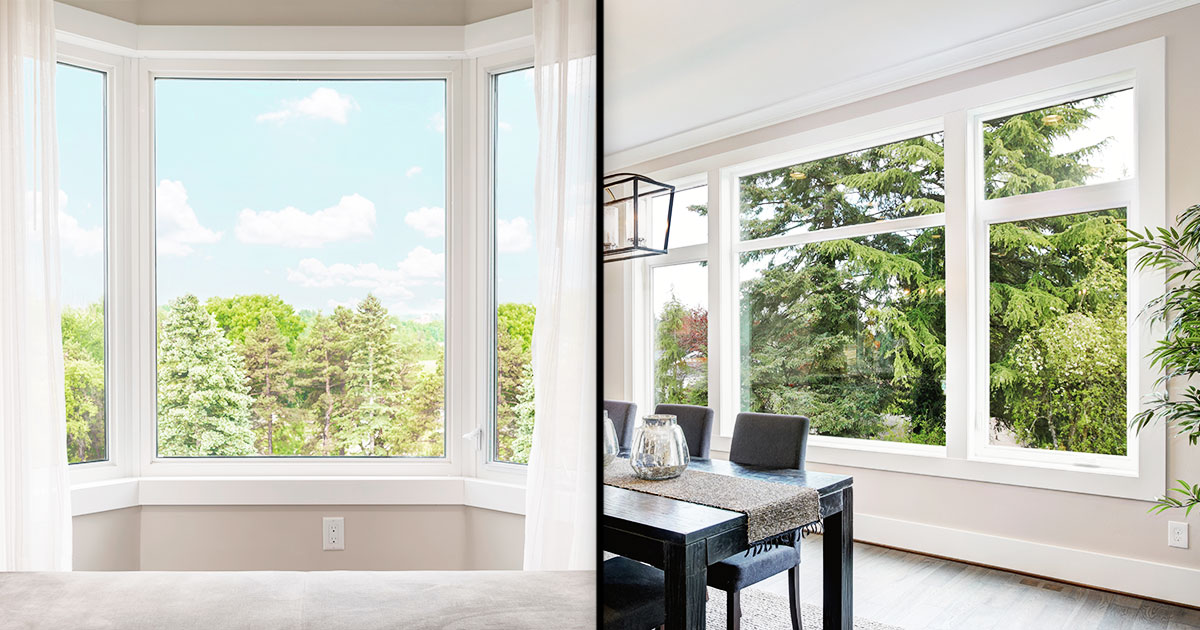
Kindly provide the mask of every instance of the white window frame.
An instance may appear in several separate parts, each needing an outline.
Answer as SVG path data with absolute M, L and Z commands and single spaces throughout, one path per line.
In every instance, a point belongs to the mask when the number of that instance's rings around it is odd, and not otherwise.
M 130 415 L 129 390 L 121 385 L 128 380 L 129 355 L 117 341 L 121 333 L 117 323 L 128 316 L 128 304 L 119 298 L 128 291 L 124 273 L 129 261 L 126 255 L 128 214 L 116 211 L 126 194 L 128 184 L 120 175 L 120 165 L 127 156 L 126 128 L 127 95 L 121 88 L 128 83 L 128 63 L 118 56 L 66 43 L 59 43 L 57 62 L 103 73 L 105 80 L 105 146 L 104 273 L 105 395 L 106 446 L 105 460 L 70 465 L 71 480 L 81 482 L 95 482 L 129 475 Z
M 316 34 L 306 28 L 244 28 L 241 46 L 226 39 L 226 30 L 189 26 L 184 50 L 169 50 L 171 27 L 136 26 L 59 4 L 68 31 L 59 30 L 59 61 L 108 72 L 108 181 L 106 322 L 108 422 L 108 460 L 71 466 L 75 515 L 135 505 L 270 504 L 459 504 L 523 513 L 525 468 L 489 473 L 471 452 L 470 434 L 489 428 L 491 401 L 478 395 L 489 376 L 490 336 L 479 335 L 491 319 L 473 316 L 488 302 L 478 294 L 492 270 L 477 244 L 491 240 L 490 226 L 479 219 L 478 175 L 479 136 L 476 73 L 482 61 L 519 56 L 525 66 L 532 61 L 531 37 L 523 34 L 530 11 L 462 27 L 420 29 L 431 51 L 395 52 L 389 46 L 413 27 L 381 27 L 377 37 L 357 40 L 353 28 L 331 28 Z M 156 384 L 153 82 L 156 77 L 359 79 L 435 78 L 446 81 L 447 340 L 446 347 L 445 458 L 264 457 L 159 458 L 156 454 Z
M 638 406 L 652 402 L 652 345 L 648 329 L 649 269 L 706 257 L 709 262 L 709 358 L 710 404 L 718 414 L 712 448 L 727 451 L 740 401 L 738 329 L 738 256 L 741 251 L 944 224 L 946 241 L 947 437 L 945 446 L 818 436 L 810 437 L 808 459 L 813 462 L 1147 500 L 1163 493 L 1166 483 L 1166 430 L 1158 423 L 1130 436 L 1130 454 L 1125 457 L 988 446 L 986 442 L 987 388 L 987 223 L 997 221 L 1125 206 L 1133 228 L 1165 225 L 1165 102 L 1164 41 L 1160 38 L 815 128 L 646 174 L 669 183 L 703 172 L 709 186 L 709 240 L 705 251 L 673 251 L 667 255 L 632 261 L 633 347 L 625 354 Z M 939 131 L 945 132 L 945 213 L 741 242 L 739 233 L 738 177 Z M 1138 160 L 1132 177 L 1121 181 L 985 201 L 981 191 L 982 121 L 1132 85 L 1134 89 Z M 1135 273 L 1131 263 L 1129 289 L 1129 413 L 1134 413 L 1152 390 L 1156 374 L 1143 355 L 1162 334 L 1136 316 L 1150 296 L 1161 293 L 1165 285 L 1162 273 Z
M 495 129 L 497 125 L 495 79 L 499 74 L 533 67 L 533 48 L 523 47 L 519 49 L 481 57 L 474 62 L 475 118 L 475 143 L 476 193 L 482 226 L 477 230 L 474 251 L 483 253 L 477 264 L 477 277 L 483 279 L 475 289 L 476 298 L 487 316 L 480 319 L 475 338 L 480 339 L 479 355 L 487 368 L 478 391 L 480 409 L 485 412 L 473 438 L 475 475 L 481 478 L 514 483 L 523 483 L 527 470 L 527 465 L 495 460 L 496 410 L 496 336 L 495 315 L 498 304 L 495 292 L 496 271 L 493 263 L 496 259 L 495 240 L 494 171 Z

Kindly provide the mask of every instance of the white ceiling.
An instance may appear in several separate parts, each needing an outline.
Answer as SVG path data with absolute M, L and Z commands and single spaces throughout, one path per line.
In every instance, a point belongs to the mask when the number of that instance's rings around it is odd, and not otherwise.
M 350 26 L 368 25 L 385 26 L 461 26 L 531 8 L 533 0 L 58 0 L 66 4 L 125 21 L 143 25 Z
M 904 63 L 1094 5 L 1106 4 L 1104 0 L 764 0 L 604 0 L 604 153 L 608 155 L 792 99 Z

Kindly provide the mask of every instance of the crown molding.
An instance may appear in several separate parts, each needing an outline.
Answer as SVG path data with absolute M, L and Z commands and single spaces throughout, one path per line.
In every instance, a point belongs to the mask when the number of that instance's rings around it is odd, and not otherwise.
M 525 10 L 463 26 L 172 26 L 138 25 L 60 3 L 54 3 L 58 41 L 125 57 L 171 59 L 272 59 L 409 60 L 464 59 L 532 46 L 532 9 Z
M 1199 0 L 1106 0 L 1097 4 L 918 59 L 884 68 L 805 95 L 613 153 L 604 155 L 604 171 L 611 172 L 747 132 L 884 94 L 1008 59 L 1197 4 Z

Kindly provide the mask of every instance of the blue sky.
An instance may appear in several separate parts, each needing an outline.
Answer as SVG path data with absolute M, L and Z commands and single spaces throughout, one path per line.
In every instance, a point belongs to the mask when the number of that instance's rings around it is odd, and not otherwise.
M 438 80 L 337 81 L 158 79 L 155 85 L 155 172 L 157 227 L 157 299 L 161 305 L 187 292 L 205 298 L 253 293 L 275 293 L 298 308 L 329 310 L 336 304 L 351 304 L 373 291 L 396 316 L 426 319 L 445 316 L 445 82 Z M 536 291 L 532 204 L 537 137 L 532 82 L 528 72 L 504 76 L 498 114 L 497 213 L 505 222 L 500 231 L 498 278 L 505 300 L 532 301 Z M 64 223 L 76 221 L 81 231 L 98 240 L 103 195 L 102 80 L 97 73 L 60 66 L 58 79 L 61 186 L 67 198 Z M 70 247 L 64 230 L 64 303 L 77 304 L 100 298 L 99 252 L 93 247 Z
M 56 73 L 56 114 L 59 145 L 60 193 L 60 218 L 59 222 L 62 269 L 62 303 L 69 306 L 81 306 L 100 300 L 104 294 L 103 236 L 104 232 L 105 148 L 105 83 L 103 73 L 59 64 Z

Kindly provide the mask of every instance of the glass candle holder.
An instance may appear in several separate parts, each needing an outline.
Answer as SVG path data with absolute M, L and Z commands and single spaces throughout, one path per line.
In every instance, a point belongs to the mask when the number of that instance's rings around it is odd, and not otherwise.
M 614 424 L 609 416 L 607 411 L 603 411 L 603 431 L 604 435 L 603 452 L 603 460 L 604 466 L 607 466 L 615 460 L 619 452 L 619 445 Z
M 631 455 L 631 465 L 636 476 L 648 480 L 660 480 L 678 477 L 686 469 L 690 459 L 688 448 L 682 429 L 678 426 L 676 416 L 667 414 L 645 416 L 634 437 Z

